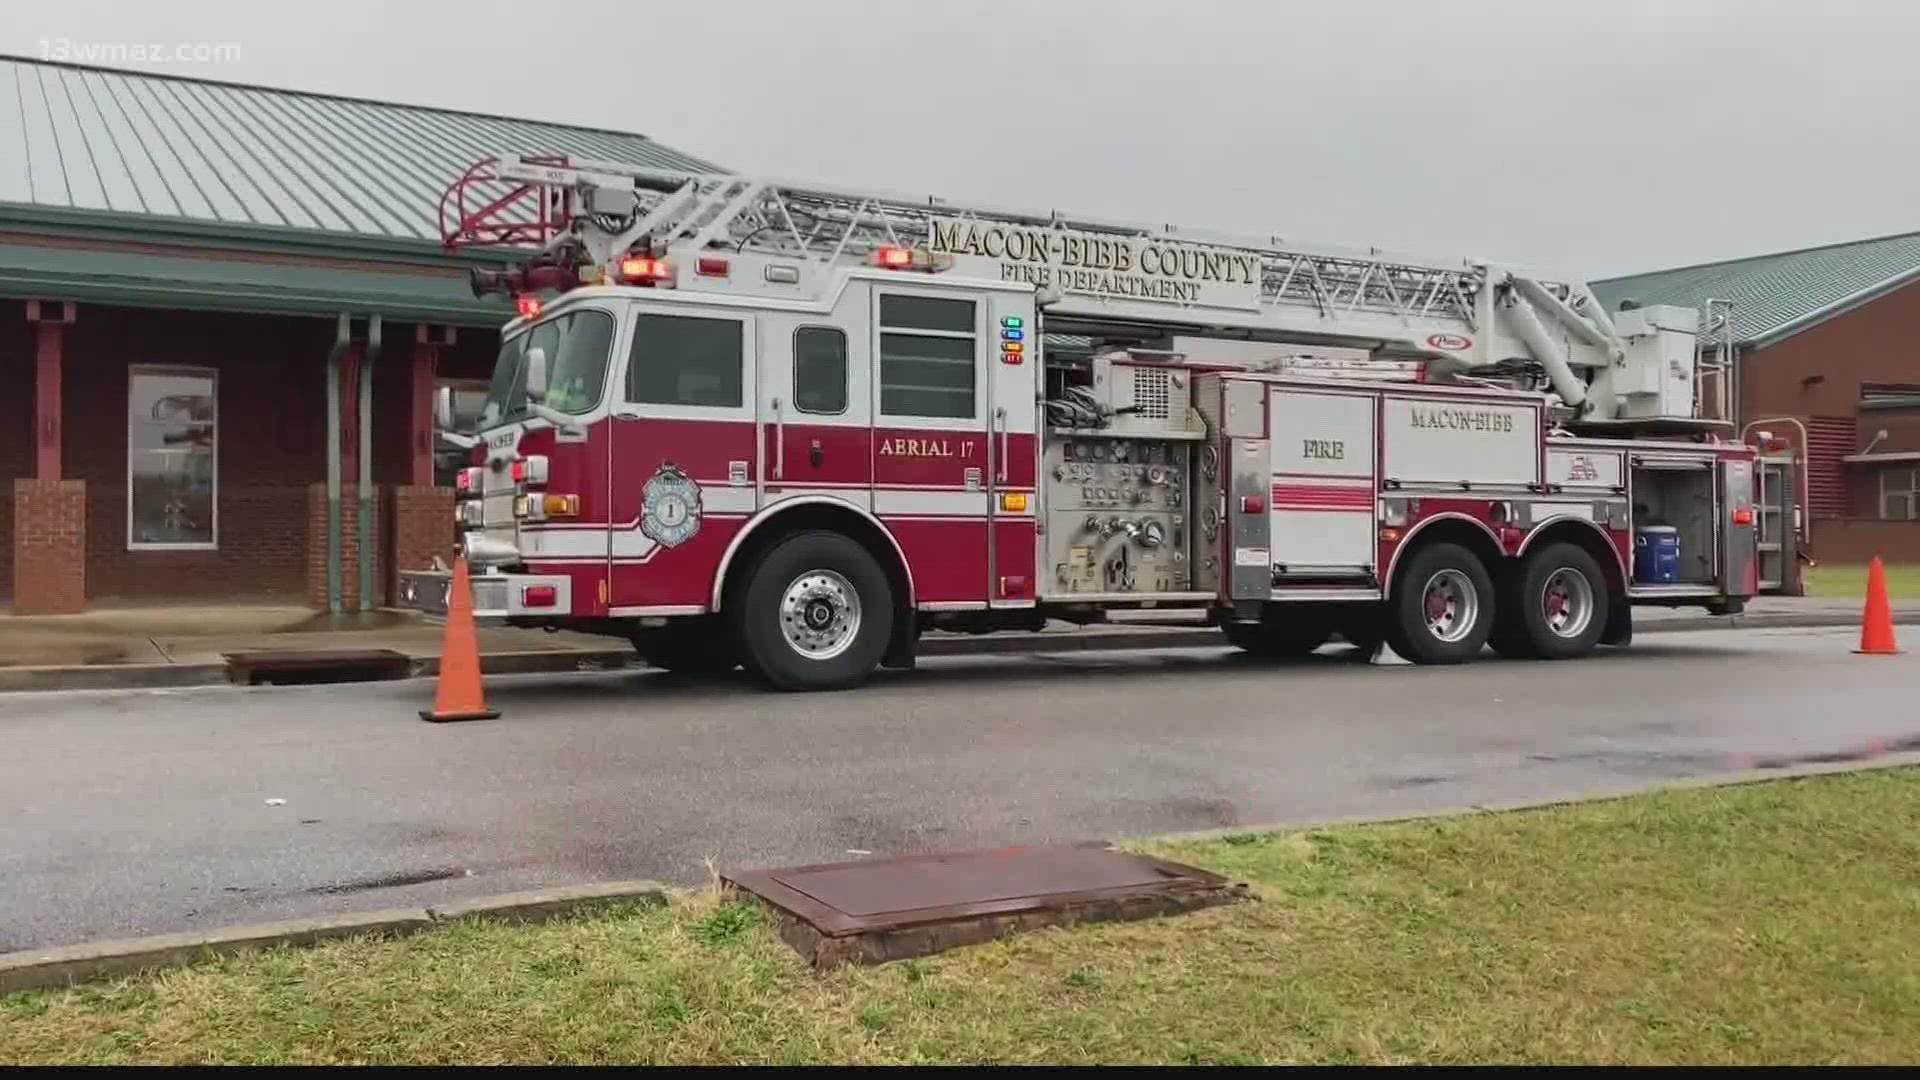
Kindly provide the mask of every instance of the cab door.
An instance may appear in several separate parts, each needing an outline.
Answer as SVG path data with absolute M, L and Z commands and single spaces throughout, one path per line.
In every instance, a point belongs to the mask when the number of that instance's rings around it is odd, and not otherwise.
M 758 316 L 761 367 L 759 423 L 765 452 L 761 460 L 761 508 L 799 497 L 829 497 L 869 512 L 873 509 L 872 342 L 865 330 L 866 285 L 850 286 L 834 313 L 828 314 L 778 312 Z
M 756 328 L 751 313 L 677 305 L 670 312 L 637 304 L 610 422 L 612 467 L 609 603 L 613 615 L 688 614 L 708 606 L 714 571 L 732 539 L 755 509 L 760 450 L 756 420 Z

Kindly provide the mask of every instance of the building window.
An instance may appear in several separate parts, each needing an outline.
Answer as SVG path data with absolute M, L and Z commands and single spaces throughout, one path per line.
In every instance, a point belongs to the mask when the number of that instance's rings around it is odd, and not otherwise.
M 452 390 L 453 430 L 460 432 L 477 431 L 489 394 L 489 382 L 484 380 L 436 379 L 436 390 L 446 388 Z M 455 446 L 436 437 L 434 452 L 434 484 L 441 487 L 454 487 L 458 471 L 472 464 L 473 450 Z
M 881 412 L 893 416 L 968 419 L 976 417 L 976 378 L 975 303 L 968 301 L 897 295 L 880 296 L 880 352 Z
M 128 545 L 130 549 L 167 548 L 213 549 L 217 544 L 217 425 L 215 372 L 201 369 L 138 367 L 130 369 L 128 427 Z
M 1913 520 L 1920 517 L 1920 469 L 1901 468 L 1880 470 L 1880 518 L 1884 520 Z
M 796 330 L 794 340 L 794 405 L 799 412 L 823 415 L 836 415 L 846 412 L 848 401 L 847 339 L 844 331 L 829 327 L 803 327 Z
M 743 324 L 739 321 L 678 316 L 642 315 L 636 319 L 627 380 L 627 395 L 629 402 L 675 406 L 739 408 L 743 403 Z

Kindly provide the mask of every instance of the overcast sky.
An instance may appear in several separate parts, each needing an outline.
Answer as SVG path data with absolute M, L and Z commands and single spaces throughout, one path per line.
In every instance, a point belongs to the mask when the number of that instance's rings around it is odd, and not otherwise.
M 98 43 L 233 44 L 240 56 L 220 63 L 146 65 L 151 70 L 639 131 L 737 170 L 970 199 L 1442 256 L 1480 256 L 1594 277 L 1920 229 L 1920 3 L 1813 0 L 1320 0 L 635 0 L 631 2 L 348 0 L 295 4 L 177 0 L 0 0 L 0 51 L 33 57 Z

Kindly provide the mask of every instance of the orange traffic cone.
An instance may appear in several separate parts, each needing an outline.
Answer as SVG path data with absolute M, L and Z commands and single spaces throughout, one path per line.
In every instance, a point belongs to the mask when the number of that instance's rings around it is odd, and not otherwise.
M 1882 560 L 1876 556 L 1869 564 L 1867 595 L 1863 619 L 1860 647 L 1854 652 L 1869 655 L 1894 655 L 1901 652 L 1897 646 Z
M 448 601 L 448 613 L 433 710 L 420 712 L 421 719 L 436 722 L 447 722 L 498 718 L 500 713 L 485 706 L 469 573 L 464 557 L 455 561 Z

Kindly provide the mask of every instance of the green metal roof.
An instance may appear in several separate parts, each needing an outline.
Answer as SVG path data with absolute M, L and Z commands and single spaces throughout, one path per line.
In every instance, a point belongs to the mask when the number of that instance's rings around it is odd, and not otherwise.
M 390 241 L 438 241 L 436 209 L 441 192 L 476 160 L 499 153 L 560 153 L 676 169 L 723 171 L 639 134 L 172 76 L 0 57 L 0 220 L 13 208 L 109 213 L 138 229 L 143 218 L 161 227 L 171 220 Z
M 318 316 L 379 313 L 391 319 L 496 328 L 514 315 L 504 299 L 478 300 L 471 295 L 464 274 L 455 268 L 437 273 L 393 263 L 365 261 L 319 266 L 282 262 L 205 257 L 183 247 L 134 253 L 81 246 L 55 246 L 0 243 L 0 296 L 41 297 L 120 306 L 176 308 Z
M 1592 283 L 1596 294 L 1610 309 L 1626 298 L 1644 304 L 1671 304 L 1704 310 L 1708 299 L 1730 300 L 1735 343 L 1763 347 L 1823 320 L 1856 307 L 1920 277 L 1920 233 L 1911 233 L 1621 277 Z

